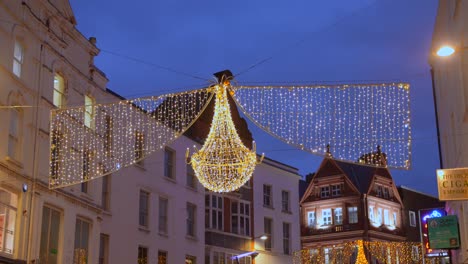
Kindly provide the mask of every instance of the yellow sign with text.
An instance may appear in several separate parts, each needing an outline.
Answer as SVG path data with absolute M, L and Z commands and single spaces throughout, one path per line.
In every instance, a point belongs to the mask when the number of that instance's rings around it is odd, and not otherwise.
M 437 170 L 437 178 L 438 186 L 439 200 L 443 201 L 454 200 L 468 200 L 468 168 L 458 168 L 454 169 L 449 169 Z

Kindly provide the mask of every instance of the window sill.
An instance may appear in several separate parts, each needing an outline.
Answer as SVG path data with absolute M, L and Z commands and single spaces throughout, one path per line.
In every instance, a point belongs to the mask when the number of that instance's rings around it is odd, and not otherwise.
M 176 179 L 167 177 L 165 176 L 163 176 L 164 179 L 175 184 L 177 184 L 177 183 Z
M 12 164 L 21 169 L 23 168 L 23 164 L 19 161 L 12 157 L 8 156 L 7 157 L 6 155 L 5 160 L 8 162 Z
M 140 225 L 138 228 L 138 230 L 146 233 L 150 233 L 150 229 L 148 227 L 142 226 Z
M 266 208 L 273 210 L 274 210 L 274 207 L 273 206 L 265 205 L 264 203 L 263 207 Z
M 168 234 L 164 232 L 158 232 L 158 235 L 162 237 L 168 238 Z
M 198 241 L 197 237 L 192 236 L 188 235 L 185 236 L 187 240 L 195 241 L 196 243 Z
M 194 192 L 198 192 L 197 188 L 196 187 L 192 187 L 188 185 L 185 185 L 185 187 L 189 190 L 193 191 Z
M 136 162 L 138 163 L 134 163 L 135 167 L 136 167 L 144 171 L 146 171 L 146 170 L 143 163 L 140 161 L 140 163 Z
M 286 211 L 282 210 L 282 214 L 283 213 L 287 214 L 292 215 L 292 212 L 290 210 Z

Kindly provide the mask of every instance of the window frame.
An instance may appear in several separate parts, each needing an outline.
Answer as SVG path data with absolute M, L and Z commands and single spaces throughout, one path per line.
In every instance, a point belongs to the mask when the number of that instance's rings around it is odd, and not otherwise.
M 60 236 L 61 238 L 62 211 L 55 208 L 46 204 L 42 207 L 42 215 L 41 230 L 39 252 L 39 258 L 41 262 L 48 263 L 54 263 L 49 259 L 55 257 L 55 264 L 59 263 L 59 258 L 56 251 L 55 255 L 50 253 L 53 245 L 51 245 L 52 229 L 55 226 L 57 229 L 55 250 L 59 251 L 61 246 Z M 58 225 L 54 224 L 52 218 L 54 212 L 58 217 Z M 47 230 L 43 230 L 45 222 L 47 220 Z M 47 233 L 46 241 L 43 241 L 43 234 Z M 48 211 L 47 219 L 45 220 L 46 214 L 46 208 Z M 41 243 L 46 242 L 45 246 Z M 43 256 L 44 253 L 48 253 Z M 45 250 L 43 253 L 43 249 Z
M 291 212 L 290 199 L 290 192 L 286 190 L 282 190 L 281 195 L 282 193 L 282 212 L 290 213 Z M 286 199 L 284 198 L 287 197 Z
M 263 184 L 263 206 L 270 208 L 273 208 L 272 191 L 272 186 L 267 184 Z
M 157 263 L 160 264 L 167 264 L 168 262 L 168 252 L 163 250 L 158 250 L 158 258 Z M 162 259 L 163 258 L 165 259 Z
M 84 126 L 88 127 L 90 129 L 95 130 L 95 125 L 96 111 L 95 107 L 96 103 L 96 99 L 91 95 L 86 93 L 85 98 L 84 117 Z
M 247 236 L 251 236 L 251 227 L 250 223 L 251 215 L 251 204 L 245 201 L 235 200 L 231 200 L 231 232 L 240 235 Z M 235 227 L 234 225 L 235 222 Z
M 265 251 L 272 251 L 273 247 L 273 219 L 266 217 L 264 217 L 264 233 L 267 237 L 266 241 L 265 239 L 264 242 L 264 247 Z
M 138 222 L 140 227 L 149 228 L 149 220 L 150 198 L 150 194 L 147 190 L 140 189 L 139 196 L 139 208 L 138 213 L 139 211 L 139 220 Z M 142 202 L 143 200 L 145 203 L 144 205 Z
M 98 258 L 99 264 L 109 264 L 109 240 L 110 242 L 109 236 L 108 234 L 100 233 L 100 239 L 99 254 Z
M 315 227 L 317 223 L 316 216 L 316 212 L 314 211 L 308 211 L 307 214 L 307 219 L 308 227 Z M 309 220 L 313 219 L 313 223 L 311 226 L 311 221 Z M 311 215 L 313 215 L 313 218 L 311 218 Z
M 18 162 L 21 158 L 22 151 L 22 136 L 23 112 L 18 108 L 10 108 L 10 120 L 8 134 L 8 147 L 7 151 L 9 157 Z
M 76 248 L 77 237 L 76 239 L 78 228 L 78 223 L 80 222 L 79 228 L 80 230 L 80 241 L 83 237 L 83 224 L 87 224 L 88 226 L 88 233 L 87 238 L 88 238 L 86 242 L 85 254 L 84 258 L 87 259 L 88 259 L 89 255 L 89 243 L 92 226 L 92 222 L 86 219 L 81 217 L 77 217 L 76 219 L 75 232 L 74 252 L 74 258 L 75 260 L 80 257 L 76 255 L 78 249 L 82 250 L 82 248 Z M 82 240 L 81 243 L 83 242 Z M 83 245 L 78 245 L 81 246 Z
M 158 230 L 159 234 L 167 235 L 168 233 L 168 217 L 169 203 L 169 199 L 165 197 L 161 196 L 159 196 L 158 201 Z M 164 204 L 164 208 L 162 210 L 162 208 Z
M 342 184 L 333 184 L 330 189 L 330 193 L 332 197 L 338 197 L 342 195 Z
M 409 225 L 412 227 L 417 227 L 416 214 L 415 212 L 410 210 L 409 213 Z
M 186 228 L 186 235 L 192 237 L 196 237 L 196 211 L 197 207 L 196 205 L 189 202 L 187 202 L 186 207 L 187 205 L 187 209 Z
M 144 149 L 145 141 L 145 135 L 141 132 L 137 130 L 135 131 L 134 140 L 134 157 L 136 164 L 142 166 L 143 164 L 143 158 L 145 153 Z
M 336 225 L 342 225 L 343 223 L 343 211 L 341 207 L 338 207 L 333 209 L 333 224 Z
M 349 206 L 347 210 L 348 214 L 348 223 L 351 224 L 357 224 L 359 222 L 358 207 L 356 206 Z M 351 217 L 351 216 L 355 216 L 356 217 Z M 355 221 L 351 221 L 354 220 L 355 218 Z
M 64 76 L 58 72 L 55 72 L 54 76 L 53 85 L 53 95 L 52 102 L 55 107 L 59 108 L 63 108 L 66 104 L 66 81 Z M 55 102 L 57 98 L 59 102 Z
M 176 154 L 175 150 L 172 149 L 168 147 L 165 147 L 164 150 L 164 176 L 165 178 L 175 180 L 175 171 L 176 167 L 175 154 Z
M 205 226 L 209 229 L 224 231 L 224 200 L 223 196 L 219 196 L 212 193 L 208 193 L 206 194 L 205 195 L 205 219 L 207 218 L 206 214 L 208 213 L 209 223 L 205 223 Z M 207 197 L 209 197 L 208 199 L 207 201 Z
M 324 186 L 321 186 L 320 189 L 320 198 L 326 198 L 330 197 L 330 186 L 328 185 Z
M 190 164 L 186 164 L 186 186 L 194 190 L 197 190 L 197 178 L 193 169 L 192 165 Z
M 326 226 L 328 225 L 332 225 L 333 223 L 333 218 L 332 209 L 330 208 L 324 208 L 326 209 L 322 209 L 322 224 Z
M 286 222 L 283 222 L 283 254 L 288 255 L 292 254 L 291 253 L 291 224 Z
M 138 252 L 137 263 L 140 264 L 148 264 L 148 255 L 149 251 L 148 247 L 143 246 L 139 245 L 138 248 Z
M 21 78 L 22 74 L 22 68 L 24 61 L 24 56 L 25 50 L 23 44 L 17 39 L 16 39 L 14 44 L 13 57 L 13 66 L 12 71 L 15 76 L 19 78 Z

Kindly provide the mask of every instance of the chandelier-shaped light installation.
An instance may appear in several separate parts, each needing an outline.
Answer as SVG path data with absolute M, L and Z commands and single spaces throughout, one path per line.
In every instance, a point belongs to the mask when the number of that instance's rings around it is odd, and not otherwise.
M 263 157 L 257 157 L 254 141 L 252 151 L 243 144 L 236 129 L 228 99 L 231 97 L 239 109 L 255 124 L 275 137 L 291 145 L 318 155 L 326 155 L 328 144 L 335 159 L 350 162 L 366 163 L 380 157 L 386 157 L 384 165 L 394 168 L 409 169 L 411 154 L 411 135 L 409 97 L 409 85 L 404 83 L 346 84 L 289 86 L 231 86 L 232 73 L 224 70 L 215 85 L 202 89 L 111 103 L 56 109 L 51 112 L 50 132 L 51 144 L 49 188 L 57 188 L 88 181 L 114 172 L 139 162 L 149 155 L 163 148 L 185 133 L 190 126 L 197 120 L 215 97 L 213 118 L 209 132 L 200 150 L 196 150 L 190 161 L 198 179 L 207 189 L 218 192 L 228 192 L 238 189 L 251 177 L 256 165 Z M 380 146 L 385 155 L 376 155 L 371 151 Z
M 249 150 L 242 142 L 236 130 L 231 113 L 227 95 L 227 90 L 230 85 L 229 80 L 223 80 L 219 84 L 214 86 L 215 100 L 214 114 L 209 133 L 201 149 L 195 152 L 192 156 L 190 162 L 200 182 L 207 189 L 217 192 L 230 192 L 238 189 L 250 179 L 257 163 L 257 155 L 255 149 L 255 142 L 253 142 L 253 150 Z M 264 158 L 262 154 L 259 163 Z M 187 149 L 187 159 L 189 152 Z

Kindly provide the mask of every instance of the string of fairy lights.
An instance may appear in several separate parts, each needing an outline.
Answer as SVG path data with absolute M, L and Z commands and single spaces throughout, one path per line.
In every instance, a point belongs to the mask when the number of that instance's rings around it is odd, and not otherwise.
M 423 263 L 422 244 L 417 242 L 398 242 L 376 241 L 370 241 L 356 240 L 337 244 L 320 246 L 304 249 L 294 252 L 293 259 L 294 264 L 330 263 L 344 263 L 354 258 L 353 264 L 361 264 L 374 263 L 373 260 L 376 260 L 380 263 L 396 264 L 397 263 Z
M 362 154 L 371 153 L 379 146 L 387 155 L 386 165 L 393 168 L 409 168 L 411 155 L 411 137 L 409 91 L 409 85 L 405 83 L 382 83 L 378 84 L 313 85 L 309 86 L 233 86 L 235 100 L 247 117 L 258 126 L 275 137 L 289 144 L 314 154 L 325 155 L 327 145 L 330 145 L 334 158 L 345 161 L 357 162 Z
M 88 181 L 101 176 L 115 172 L 122 168 L 137 163 L 153 152 L 161 149 L 181 135 L 200 115 L 211 99 L 213 94 L 204 89 L 179 93 L 121 101 L 117 103 L 88 105 L 80 107 L 58 109 L 51 111 L 51 147 L 49 188 L 57 188 Z

